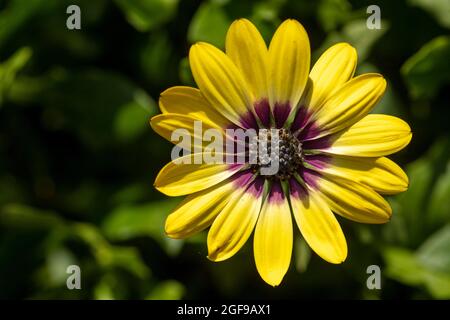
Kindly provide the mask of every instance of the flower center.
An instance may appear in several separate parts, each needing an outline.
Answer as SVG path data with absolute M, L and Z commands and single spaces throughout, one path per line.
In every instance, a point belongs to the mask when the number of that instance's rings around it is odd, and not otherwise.
M 257 164 L 253 166 L 253 169 L 263 175 L 265 175 L 269 178 L 276 178 L 282 180 L 287 180 L 297 172 L 302 163 L 303 159 L 302 144 L 289 130 L 283 129 L 271 129 L 269 130 L 260 131 L 256 140 L 256 141 L 260 149 L 252 149 L 254 150 L 258 150 Z M 274 132 L 278 133 L 277 135 L 273 135 Z

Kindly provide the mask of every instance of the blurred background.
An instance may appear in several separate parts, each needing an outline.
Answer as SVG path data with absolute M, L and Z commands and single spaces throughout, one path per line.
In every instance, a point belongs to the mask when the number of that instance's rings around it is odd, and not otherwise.
M 178 0 L 84 0 L 0 0 L 0 298 L 127 299 L 235 298 L 351 298 L 364 299 L 421 298 L 450 299 L 450 104 L 450 0 L 353 1 L 341 0 L 302 1 Z M 346 40 L 358 49 L 359 58 L 357 73 L 380 72 L 389 80 L 387 93 L 374 112 L 399 116 L 410 124 L 414 135 L 410 146 L 393 158 L 407 170 L 411 183 L 408 192 L 389 199 L 394 211 L 392 221 L 385 225 L 362 225 L 340 219 L 349 244 L 349 256 L 343 265 L 329 265 L 308 249 L 297 233 L 292 265 L 281 286 L 274 289 L 260 279 L 254 264 L 251 241 L 231 260 L 219 263 L 207 261 L 206 236 L 202 234 L 185 241 L 167 239 L 163 231 L 165 218 L 181 199 L 166 198 L 152 187 L 157 172 L 170 158 L 171 145 L 153 132 L 148 123 L 150 117 L 158 113 L 157 100 L 161 91 L 173 85 L 194 85 L 186 57 L 191 43 L 202 40 L 223 48 L 226 31 L 232 20 L 246 16 L 256 24 L 268 42 L 277 25 L 286 18 L 299 19 L 309 33 L 314 61 L 331 44 Z M 367 266 L 380 265 L 382 276 L 382 290 L 367 290 Z M 66 29 L 67 7 L 76 3 L 81 9 L 81 30 Z M 68 290 L 66 267 L 73 264 L 81 266 L 81 290 Z M 368 30 L 366 8 L 375 3 L 381 8 L 381 30 Z

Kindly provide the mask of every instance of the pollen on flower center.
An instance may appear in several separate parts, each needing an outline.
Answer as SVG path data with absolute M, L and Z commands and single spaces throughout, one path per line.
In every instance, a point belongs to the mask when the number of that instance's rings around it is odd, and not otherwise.
M 274 129 L 268 130 L 260 131 L 256 139 L 251 142 L 250 150 L 258 150 L 257 164 L 253 166 L 254 171 L 260 171 L 261 168 L 273 166 L 276 160 L 278 169 L 273 175 L 269 175 L 268 178 L 275 178 L 281 180 L 285 180 L 291 178 L 302 163 L 303 156 L 302 145 L 300 141 L 289 130 L 283 129 L 276 129 L 278 133 L 278 141 L 271 135 Z M 257 143 L 259 149 L 257 149 L 255 145 Z

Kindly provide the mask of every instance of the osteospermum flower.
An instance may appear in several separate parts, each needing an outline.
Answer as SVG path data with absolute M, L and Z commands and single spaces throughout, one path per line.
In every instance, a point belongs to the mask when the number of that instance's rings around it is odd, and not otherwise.
M 386 87 L 386 81 L 381 75 L 373 73 L 354 76 L 357 59 L 356 49 L 345 43 L 338 43 L 324 52 L 310 72 L 310 48 L 308 36 L 301 24 L 295 20 L 285 20 L 276 31 L 268 48 L 254 25 L 247 20 L 241 18 L 232 24 L 227 35 L 225 53 L 210 44 L 198 43 L 191 47 L 189 57 L 192 72 L 199 89 L 187 87 L 173 87 L 162 93 L 160 100 L 161 115 L 151 118 L 152 129 L 169 140 L 173 129 L 183 128 L 194 134 L 194 121 L 202 121 L 204 129 L 214 128 L 225 132 L 226 128 L 261 129 L 270 128 L 279 130 L 279 172 L 269 176 L 261 174 L 262 163 L 252 164 L 182 164 L 168 163 L 158 175 L 154 184 L 158 190 L 169 196 L 189 195 L 167 218 L 165 229 L 168 236 L 174 238 L 186 238 L 210 226 L 207 240 L 209 260 L 219 261 L 232 257 L 244 244 L 253 233 L 254 257 L 259 274 L 269 284 L 275 286 L 281 282 L 289 267 L 292 253 L 295 223 L 308 244 L 320 257 L 331 263 L 342 263 L 348 254 L 346 240 L 334 213 L 351 220 L 363 223 L 386 223 L 392 214 L 390 206 L 380 194 L 394 194 L 407 190 L 408 178 L 399 166 L 385 157 L 404 148 L 410 141 L 412 134 L 408 124 L 396 117 L 369 113 L 382 96 Z

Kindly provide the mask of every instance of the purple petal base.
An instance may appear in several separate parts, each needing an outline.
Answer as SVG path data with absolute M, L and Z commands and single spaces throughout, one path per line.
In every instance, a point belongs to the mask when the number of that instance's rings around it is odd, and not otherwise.
M 280 103 L 276 102 L 274 108 L 274 113 L 275 123 L 277 128 L 282 128 L 284 125 L 291 111 L 291 107 L 289 103 L 290 102 Z
M 270 106 L 267 98 L 264 98 L 254 103 L 254 106 L 255 112 L 259 118 L 261 122 L 266 128 L 270 127 L 270 115 L 271 111 L 270 110 Z
M 307 194 L 307 190 L 301 185 L 299 184 L 295 178 L 291 178 L 289 182 L 290 190 L 290 197 L 293 197 L 298 199 L 302 199 L 306 198 Z
M 276 181 L 272 184 L 271 189 L 268 197 L 268 201 L 271 203 L 281 203 L 285 201 L 285 197 L 280 183 L 277 181 Z

